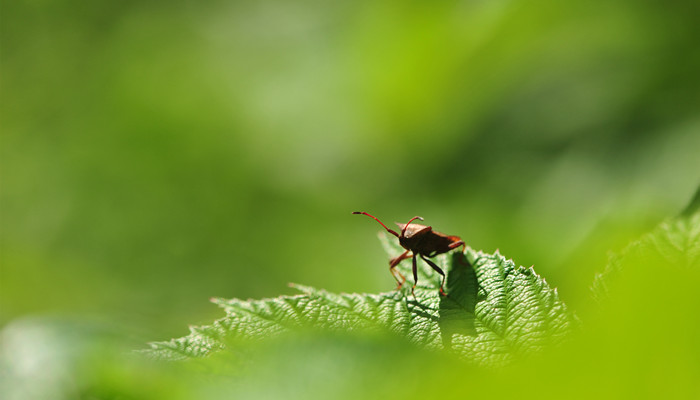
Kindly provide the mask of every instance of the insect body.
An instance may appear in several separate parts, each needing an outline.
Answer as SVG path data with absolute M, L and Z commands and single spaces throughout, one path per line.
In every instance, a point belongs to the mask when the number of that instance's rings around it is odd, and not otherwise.
M 401 288 L 407 278 L 399 272 L 394 269 L 400 262 L 412 257 L 414 282 L 412 292 L 415 298 L 414 290 L 417 283 L 417 264 L 416 257 L 419 256 L 429 265 L 442 276 L 442 281 L 440 289 L 440 294 L 445 296 L 444 287 L 446 276 L 442 269 L 426 257 L 432 257 L 444 253 L 461 246 L 465 249 L 465 243 L 457 236 L 449 236 L 433 230 L 431 226 L 427 226 L 418 224 L 410 224 L 417 219 L 423 221 L 422 217 L 417 216 L 410 219 L 407 224 L 397 224 L 401 230 L 400 234 L 384 225 L 379 219 L 365 212 L 353 212 L 353 214 L 362 214 L 374 219 L 382 225 L 389 233 L 397 237 L 401 246 L 407 251 L 389 261 L 391 275 L 397 280 L 398 285 L 397 289 Z

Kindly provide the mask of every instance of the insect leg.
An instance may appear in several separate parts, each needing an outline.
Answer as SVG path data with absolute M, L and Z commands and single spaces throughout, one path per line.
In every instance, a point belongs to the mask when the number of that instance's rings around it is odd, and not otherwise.
M 442 269 L 439 267 L 433 262 L 425 257 L 425 256 L 421 255 L 421 258 L 427 263 L 436 271 L 441 275 L 442 275 L 442 281 L 440 289 L 440 294 L 444 296 L 446 295 L 443 289 L 445 284 L 446 276 Z
M 466 245 L 464 241 L 460 240 L 455 242 L 454 242 L 449 245 L 448 248 L 451 250 L 456 248 L 462 246 L 462 251 L 463 253 L 466 249 Z
M 416 258 L 417 254 L 414 254 L 412 260 L 412 270 L 414 278 L 414 283 L 412 289 L 412 294 L 415 300 L 416 297 L 414 291 L 417 284 L 418 279 L 417 274 L 417 263 Z
M 392 275 L 397 281 L 398 285 L 397 290 L 401 288 L 405 281 L 406 277 L 398 271 L 394 269 L 401 261 L 410 257 L 410 249 L 400 255 L 390 260 L 389 264 L 391 264 L 389 268 Z M 401 281 L 397 278 L 396 273 L 401 277 Z

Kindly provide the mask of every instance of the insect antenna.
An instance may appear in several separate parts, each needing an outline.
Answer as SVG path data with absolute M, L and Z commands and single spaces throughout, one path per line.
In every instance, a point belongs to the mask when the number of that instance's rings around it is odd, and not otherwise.
M 396 232 L 392 230 L 387 227 L 377 218 L 365 212 L 354 212 L 351 214 L 362 214 L 374 219 L 375 220 L 381 224 L 389 233 L 397 237 L 398 239 L 399 235 L 397 232 Z
M 422 221 L 424 220 L 423 218 L 419 216 L 414 216 L 416 217 L 411 218 L 408 222 L 403 228 L 401 232 L 401 236 L 404 236 L 405 232 L 407 228 L 411 223 L 413 221 L 417 219 Z

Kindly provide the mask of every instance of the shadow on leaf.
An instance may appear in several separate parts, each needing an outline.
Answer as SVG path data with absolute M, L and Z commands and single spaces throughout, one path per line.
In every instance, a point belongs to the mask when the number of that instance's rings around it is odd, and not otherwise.
M 463 253 L 456 252 L 451 255 L 450 266 L 447 275 L 447 296 L 441 296 L 439 304 L 439 325 L 443 343 L 446 348 L 452 348 L 452 339 L 454 334 L 467 335 L 477 335 L 474 323 L 476 303 L 479 286 L 476 275 L 472 266 Z

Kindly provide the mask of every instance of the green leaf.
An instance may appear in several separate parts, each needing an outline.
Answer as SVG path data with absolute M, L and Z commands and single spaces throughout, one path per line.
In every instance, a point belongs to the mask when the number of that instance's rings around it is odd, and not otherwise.
M 665 269 L 672 268 L 681 270 L 696 267 L 700 262 L 700 210 L 688 215 L 684 212 L 681 216 L 667 220 L 645 235 L 640 239 L 630 244 L 620 253 L 611 255 L 608 263 L 603 271 L 595 275 L 591 288 L 594 299 L 601 303 L 608 299 L 610 294 L 610 285 L 615 282 L 625 268 L 632 268 L 636 265 L 653 263 L 657 268 L 657 273 L 669 273 Z
M 500 365 L 518 355 L 532 353 L 551 343 L 560 342 L 572 328 L 573 318 L 555 291 L 532 269 L 519 267 L 499 254 L 487 254 L 467 248 L 464 254 L 457 251 L 435 257 L 436 262 L 447 272 L 446 289 L 448 296 L 440 296 L 438 289 L 441 277 L 420 260 L 420 272 L 414 298 L 410 293 L 411 278 L 402 290 L 375 294 L 336 294 L 303 285 L 291 285 L 302 294 L 260 300 L 212 299 L 226 311 L 226 316 L 207 326 L 191 327 L 189 336 L 168 341 L 151 343 L 150 354 L 159 358 L 176 359 L 199 357 L 227 348 L 234 349 L 243 342 L 261 341 L 290 332 L 311 329 L 334 332 L 377 331 L 398 335 L 419 346 L 435 349 L 446 349 L 478 365 Z M 400 248 L 383 236 L 382 240 L 392 256 L 399 254 Z M 408 260 L 398 267 L 404 275 L 412 277 Z

